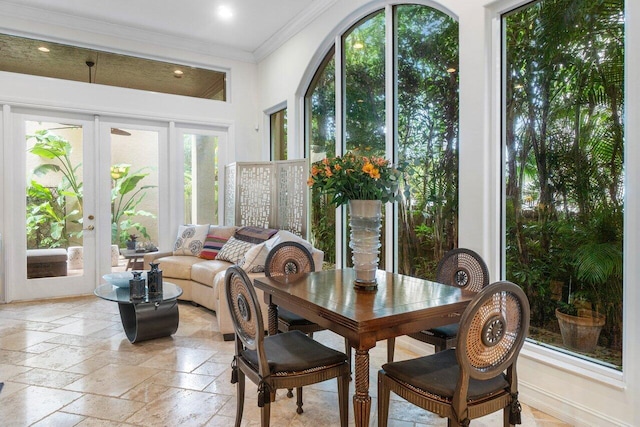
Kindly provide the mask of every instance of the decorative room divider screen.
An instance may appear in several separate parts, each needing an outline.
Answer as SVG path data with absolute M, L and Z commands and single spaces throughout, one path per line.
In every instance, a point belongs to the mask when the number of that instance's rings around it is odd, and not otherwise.
M 306 159 L 263 162 L 238 162 L 230 164 L 225 167 L 225 214 L 224 221 L 225 225 L 249 226 L 255 226 L 287 230 L 302 237 L 306 237 L 307 225 L 307 201 L 308 191 L 307 187 L 308 165 Z

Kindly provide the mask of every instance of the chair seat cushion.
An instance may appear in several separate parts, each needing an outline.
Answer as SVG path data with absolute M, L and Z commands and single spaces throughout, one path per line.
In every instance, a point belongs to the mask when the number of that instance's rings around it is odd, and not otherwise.
M 412 385 L 427 392 L 450 400 L 453 396 L 459 376 L 459 369 L 454 348 L 433 354 L 432 355 L 413 359 L 385 364 L 382 368 L 388 376 Z M 509 385 L 504 375 L 500 375 L 488 380 L 478 380 L 471 378 L 469 384 L 469 391 L 468 395 L 470 400 L 476 400 L 505 390 Z
M 440 327 L 432 328 L 428 330 L 422 331 L 422 333 L 436 337 L 445 339 L 450 338 L 454 338 L 457 336 L 459 328 L 459 324 L 452 324 L 443 326 Z
M 306 370 L 317 367 L 335 365 L 346 361 L 347 359 L 345 354 L 327 347 L 308 337 L 298 330 L 269 336 L 264 338 L 264 347 L 270 370 L 271 373 L 282 372 L 297 372 Z M 249 350 L 242 351 L 242 356 L 257 369 L 258 365 L 257 351 Z
M 302 326 L 313 325 L 314 323 L 300 316 L 285 309 L 278 308 L 278 319 L 283 321 L 287 324 L 291 326 Z

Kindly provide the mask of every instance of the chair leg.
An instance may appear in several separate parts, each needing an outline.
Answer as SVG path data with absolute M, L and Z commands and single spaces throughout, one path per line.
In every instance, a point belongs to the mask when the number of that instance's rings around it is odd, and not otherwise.
M 390 395 L 390 389 L 386 385 L 384 378 L 384 375 L 379 372 L 378 375 L 378 427 L 387 427 L 388 422 L 388 418 Z
M 265 402 L 264 407 L 260 408 L 261 412 L 261 427 L 269 427 L 270 423 L 270 402 Z M 269 400 L 271 399 L 266 399 Z
M 394 362 L 393 361 L 394 357 L 395 345 L 395 338 L 389 338 L 387 341 L 387 356 L 388 363 Z
M 340 412 L 340 427 L 348 427 L 348 409 L 349 405 L 348 398 L 350 375 L 344 375 L 337 378 L 338 384 L 339 414 Z
M 244 400 L 245 396 L 245 375 L 239 368 L 237 371 L 238 376 L 237 387 L 237 393 L 236 416 L 235 427 L 240 427 L 243 413 Z
M 297 407 L 296 411 L 298 414 L 302 414 L 303 412 L 302 405 L 303 407 L 303 401 L 302 392 L 303 388 L 301 387 L 297 387 L 296 389 L 297 403 Z

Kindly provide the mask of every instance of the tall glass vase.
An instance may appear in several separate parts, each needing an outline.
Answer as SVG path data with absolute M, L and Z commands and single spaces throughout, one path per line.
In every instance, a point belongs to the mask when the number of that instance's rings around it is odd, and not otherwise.
M 354 269 L 356 273 L 356 279 L 353 285 L 358 289 L 372 290 L 377 288 L 376 279 L 376 272 L 378 268 L 380 248 L 381 246 L 380 239 L 381 217 L 382 202 L 378 200 L 351 200 L 348 202 L 349 212 L 349 220 L 351 232 L 349 246 L 352 250 L 352 258 Z

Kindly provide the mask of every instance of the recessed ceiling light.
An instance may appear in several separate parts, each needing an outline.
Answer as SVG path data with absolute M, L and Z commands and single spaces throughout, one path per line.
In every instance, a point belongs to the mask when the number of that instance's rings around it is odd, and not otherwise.
M 358 41 L 357 41 L 353 44 L 353 48 L 356 49 L 362 49 L 364 48 L 364 44 L 362 42 Z
M 38 49 L 39 51 L 47 53 L 50 52 L 50 49 L 46 48 L 48 47 L 40 46 L 42 47 L 38 47 Z
M 445 70 L 449 73 L 452 73 L 456 72 L 456 68 L 450 67 Z
M 232 18 L 233 17 L 233 13 L 232 9 L 228 6 L 224 5 L 222 5 L 218 7 L 218 17 L 224 20 L 228 20 Z
M 174 77 L 179 78 L 181 78 L 183 76 L 184 72 L 178 69 L 177 68 L 174 72 Z

